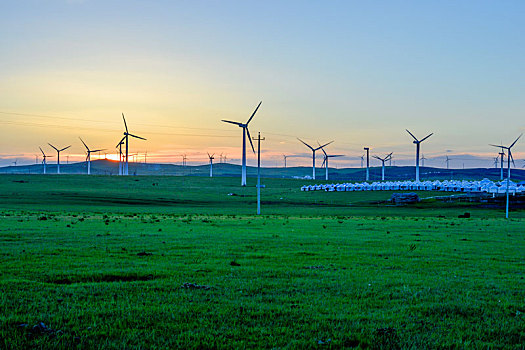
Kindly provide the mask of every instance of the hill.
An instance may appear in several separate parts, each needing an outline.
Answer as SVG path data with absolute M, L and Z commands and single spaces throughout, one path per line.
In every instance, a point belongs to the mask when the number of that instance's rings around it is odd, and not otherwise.
M 129 175 L 136 175 L 194 176 L 209 176 L 209 165 L 185 166 L 170 164 L 146 163 L 129 163 Z M 460 179 L 479 180 L 486 178 L 493 180 L 500 180 L 500 169 L 490 168 L 447 169 L 428 167 L 420 167 L 420 176 L 422 180 L 447 179 Z M 312 167 L 262 167 L 261 176 L 268 178 L 303 178 L 308 179 L 312 174 Z M 335 182 L 349 182 L 364 181 L 366 169 L 362 168 L 329 168 L 329 180 Z M 399 181 L 413 179 L 415 171 L 413 166 L 395 166 L 385 168 L 385 180 Z M 109 160 L 96 160 L 91 162 L 91 172 L 95 175 L 118 175 L 118 162 Z M 0 167 L 0 174 L 42 174 L 44 168 L 40 163 L 31 165 Z M 239 176 L 241 172 L 241 166 L 227 163 L 218 163 L 213 165 L 213 175 L 221 177 L 232 177 Z M 82 174 L 87 172 L 87 166 L 85 162 L 68 164 L 61 164 L 61 174 Z M 381 181 L 381 167 L 370 167 L 370 181 Z M 525 181 L 525 169 L 512 169 L 511 178 L 520 181 Z M 316 171 L 317 181 L 325 180 L 325 170 L 317 167 Z M 56 174 L 56 164 L 47 164 L 47 174 Z M 257 168 L 248 166 L 247 175 L 254 178 L 257 174 Z

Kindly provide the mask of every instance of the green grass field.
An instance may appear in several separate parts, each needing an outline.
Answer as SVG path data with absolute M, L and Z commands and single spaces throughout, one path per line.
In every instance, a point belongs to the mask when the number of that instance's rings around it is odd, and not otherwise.
M 392 192 L 341 193 L 299 192 L 305 181 L 264 179 L 262 216 L 256 216 L 254 179 L 250 179 L 248 188 L 239 187 L 239 178 L 137 177 L 0 175 L 0 340 L 0 349 L 41 348 L 360 348 L 498 348 L 519 349 L 525 346 L 525 211 L 511 211 L 511 219 L 505 221 L 503 208 L 491 208 L 483 203 L 430 200 L 407 206 L 392 206 L 386 201 Z M 465 212 L 472 214 L 468 220 L 456 217 Z M 432 197 L 443 193 L 421 193 L 420 197 Z

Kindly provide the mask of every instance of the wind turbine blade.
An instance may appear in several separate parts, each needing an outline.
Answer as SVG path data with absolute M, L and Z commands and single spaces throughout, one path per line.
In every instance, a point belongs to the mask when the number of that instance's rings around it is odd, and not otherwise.
M 127 124 L 123 113 L 122 114 L 123 119 L 125 126 L 126 132 L 128 132 Z
M 509 148 L 508 152 L 509 150 L 509 156 L 512 162 L 514 167 L 515 167 L 515 163 L 511 152 L 510 147 Z
M 335 141 L 331 141 L 315 149 L 316 150 L 321 149 L 334 142 Z
M 107 149 L 98 149 L 96 150 L 92 150 L 90 151 L 91 153 L 98 152 L 106 150 Z
M 253 118 L 259 108 L 262 103 L 262 101 L 260 101 L 260 102 L 254 111 L 249 119 L 246 123 L 247 126 L 249 123 Z
M 211 158 L 210 154 L 207 152 L 208 157 Z
M 322 167 L 324 167 L 326 162 L 327 157 L 324 157 L 323 162 L 321 166 Z
M 53 148 L 58 152 L 58 149 L 54 146 L 52 144 L 48 143 L 48 145 L 49 145 Z
M 146 139 L 141 137 L 131 134 L 128 133 L 128 136 L 131 136 L 139 139 L 146 140 L 148 139 Z
M 509 149 L 512 148 L 521 137 L 523 134 L 521 134 L 509 147 Z
M 341 157 L 345 155 L 343 155 L 329 155 L 326 157 Z
M 318 143 L 321 148 L 321 149 L 325 156 L 327 156 L 327 154 L 324 149 L 320 144 L 319 141 Z
M 39 148 L 41 151 L 44 157 L 46 156 L 44 152 L 40 146 Z
M 123 144 L 126 137 L 125 135 L 116 146 L 117 147 L 118 147 Z
M 422 142 L 434 134 L 432 133 L 428 135 L 419 141 L 420 142 Z
M 65 150 L 71 147 L 71 145 L 68 146 L 64 148 L 60 149 L 60 152 Z
M 246 127 L 247 136 L 250 142 L 253 152 L 254 154 L 255 152 L 255 150 L 253 144 L 252 139 L 249 132 L 249 129 Z
M 226 120 L 220 120 L 223 122 L 230 123 L 238 126 L 241 127 L 244 125 L 242 123 Z
M 499 145 L 490 144 L 488 145 L 500 148 L 507 148 L 505 146 Z
M 83 140 L 79 137 L 79 138 L 87 150 L 89 151 L 89 148 L 88 147 Z
M 419 140 L 407 129 L 405 130 L 412 136 L 415 141 L 419 142 Z
M 374 158 L 382 161 L 383 160 L 379 157 L 374 155 L 372 157 Z
M 312 147 L 306 143 L 302 140 L 298 138 L 297 139 L 313 151 L 314 151 L 313 147 Z

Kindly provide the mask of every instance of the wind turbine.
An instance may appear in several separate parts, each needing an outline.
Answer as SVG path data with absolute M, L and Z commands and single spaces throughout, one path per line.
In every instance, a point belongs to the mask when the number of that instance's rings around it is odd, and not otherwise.
M 523 135 L 521 134 L 510 146 L 506 147 L 502 145 L 490 145 L 496 147 L 500 147 L 502 150 L 505 149 L 508 151 L 507 161 L 508 165 L 508 172 L 506 188 L 506 217 L 508 220 L 509 204 L 509 193 L 510 173 L 510 164 L 511 160 L 515 166 L 514 162 L 513 155 L 512 157 L 511 149 L 516 143 L 520 138 Z
M 284 155 L 283 153 L 284 164 L 284 168 L 287 168 L 287 158 L 294 157 L 299 157 L 296 155 Z
M 497 169 L 498 162 L 499 158 L 499 154 L 497 157 L 493 158 L 494 162 L 494 167 Z
M 360 155 L 361 161 L 361 168 L 363 168 L 364 157 L 365 155 L 364 153 L 361 157 Z
M 123 112 L 122 115 L 126 131 L 124 132 L 124 136 L 123 141 L 125 142 L 126 146 L 126 150 L 125 161 L 126 159 L 124 170 L 123 168 L 123 172 L 124 176 L 129 174 L 128 169 L 129 171 L 128 162 L 129 140 L 128 136 L 134 137 L 138 139 L 146 140 L 146 139 L 136 135 L 129 133 L 126 121 Z
M 424 166 L 424 161 L 427 159 L 424 155 L 423 153 L 421 158 L 422 164 L 423 168 Z
M 419 159 L 420 147 L 420 143 L 424 141 L 428 138 L 434 134 L 432 133 L 430 134 L 423 138 L 424 139 L 419 140 L 407 129 L 405 130 L 412 136 L 414 140 L 413 142 L 416 146 L 416 177 L 415 181 L 418 182 L 419 182 Z
M 17 161 L 18 161 L 16 158 L 14 162 L 12 162 L 16 168 L 17 165 Z
M 103 150 L 105 149 L 91 150 L 89 148 L 83 140 L 79 137 L 82 143 L 85 147 L 87 151 L 86 161 L 87 163 L 87 174 L 90 175 L 90 173 L 91 153 L 96 152 L 98 152 Z
M 43 154 L 43 158 L 42 162 L 43 166 L 43 174 L 46 174 L 46 159 L 47 157 L 51 157 L 52 156 L 47 156 L 44 152 L 40 146 L 39 149 L 40 149 L 42 154 Z
M 61 152 L 71 147 L 71 145 L 68 146 L 64 148 L 60 149 L 56 148 L 56 147 L 49 143 L 48 144 L 57 151 L 57 174 L 60 174 L 60 152 Z
M 378 156 L 373 156 L 373 158 L 375 158 L 381 161 L 382 163 L 382 181 L 386 180 L 385 179 L 385 161 L 386 161 L 390 160 L 393 153 L 392 151 L 391 153 L 386 156 L 383 158 L 382 158 Z
M 321 147 L 321 151 L 322 150 L 324 154 L 324 158 L 323 162 L 322 167 L 324 166 L 325 168 L 325 172 L 326 172 L 325 176 L 325 180 L 328 180 L 328 174 L 329 170 L 328 165 L 328 159 L 331 157 L 340 157 L 344 155 L 328 155 L 325 151 L 323 147 Z
M 213 164 L 214 154 L 210 155 L 211 154 L 207 153 L 209 158 L 210 164 L 210 177 L 213 177 Z
M 449 155 L 446 155 L 445 163 L 446 161 L 447 171 L 449 168 L 449 161 L 452 159 L 447 156 Z
M 122 145 L 124 144 L 125 136 L 124 136 L 116 146 L 116 147 L 119 151 L 119 171 L 118 175 L 123 175 L 123 160 Z
M 298 140 L 312 150 L 312 158 L 313 170 L 312 177 L 315 181 L 315 174 L 315 152 L 320 149 L 334 142 L 335 141 L 331 141 L 323 145 L 316 148 L 314 148 L 298 138 Z
M 249 132 L 248 127 L 249 122 L 251 121 L 262 103 L 262 101 L 260 101 L 256 108 L 246 123 L 243 123 L 226 120 L 221 120 L 224 122 L 236 125 L 243 129 L 243 135 L 242 158 L 242 167 L 241 182 L 241 186 L 246 186 L 246 136 L 248 136 L 252 150 L 255 155 L 255 152 L 253 144 L 252 139 Z

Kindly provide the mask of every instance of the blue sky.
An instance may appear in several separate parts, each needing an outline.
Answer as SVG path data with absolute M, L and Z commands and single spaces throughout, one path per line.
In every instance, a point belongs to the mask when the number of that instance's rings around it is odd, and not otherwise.
M 119 113 L 124 112 L 133 131 L 149 139 L 131 146 L 135 152 L 146 152 L 160 161 L 180 162 L 180 154 L 188 154 L 188 161 L 205 162 L 206 152 L 227 153 L 229 159 L 240 158 L 241 129 L 222 123 L 219 119 L 246 120 L 261 99 L 262 105 L 250 128 L 254 136 L 258 130 L 268 139 L 263 143 L 266 165 L 282 164 L 282 154 L 308 155 L 307 149 L 295 139 L 299 137 L 311 143 L 335 140 L 330 151 L 348 156 L 330 163 L 335 166 L 358 166 L 363 146 L 372 147 L 372 154 L 394 153 L 397 164 L 413 164 L 414 148 L 405 127 L 421 138 L 432 131 L 436 134 L 421 146 L 429 165 L 444 166 L 444 154 L 468 160 L 466 166 L 489 165 L 496 153 L 487 143 L 511 143 L 525 128 L 525 40 L 525 1 L 512 1 L 110 1 L 73 0 L 21 1 L 2 2 L 0 10 L 0 63 L 0 156 L 5 164 L 14 158 L 29 159 L 46 143 L 72 144 L 71 157 L 79 160 L 83 157 L 78 135 L 95 147 L 114 148 L 123 129 Z M 309 165 L 308 158 L 292 158 L 288 164 Z M 525 158 L 525 147 L 516 144 L 515 158 Z M 482 162 L 471 161 L 472 156 L 487 159 Z

